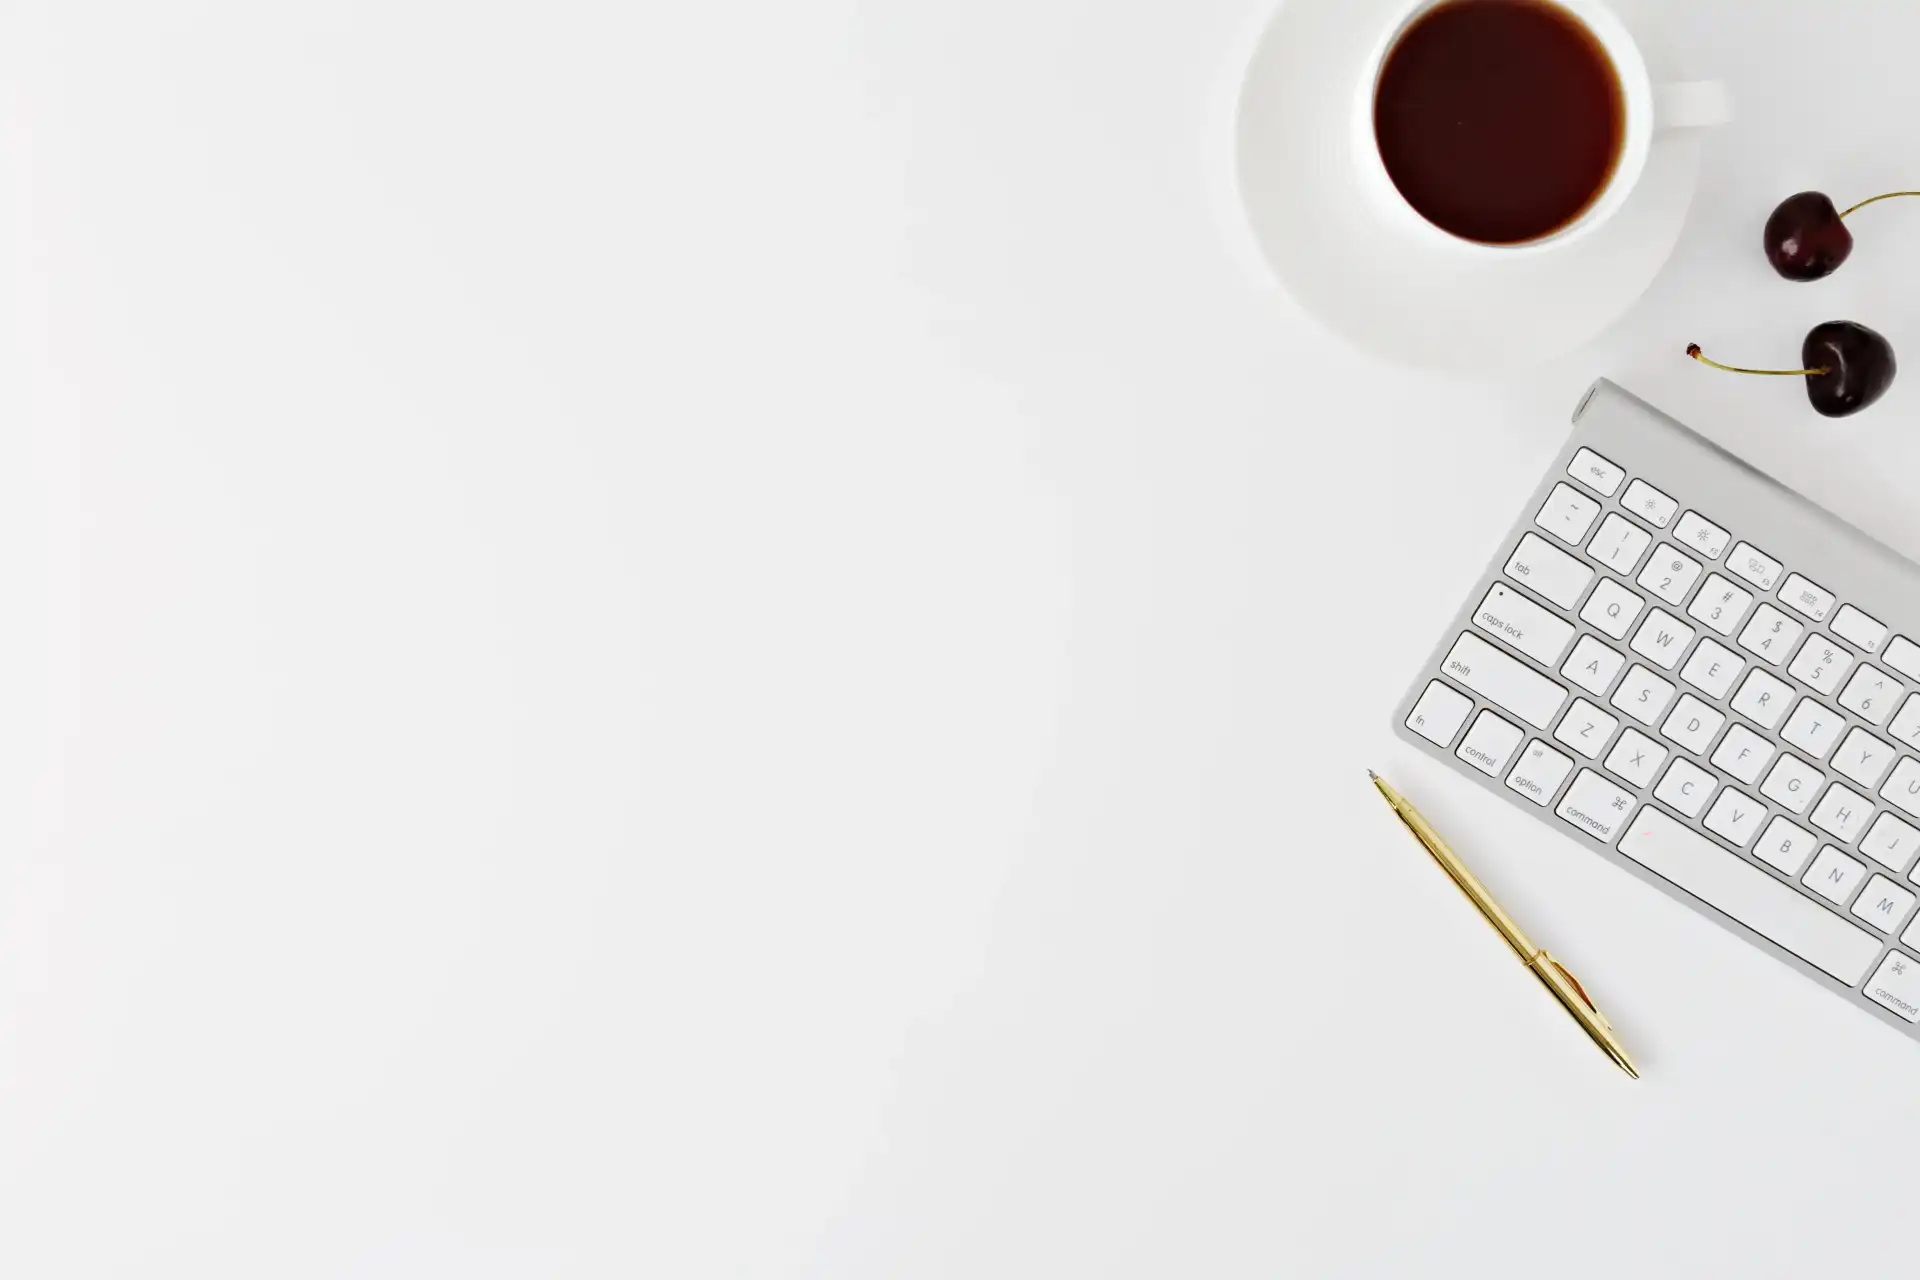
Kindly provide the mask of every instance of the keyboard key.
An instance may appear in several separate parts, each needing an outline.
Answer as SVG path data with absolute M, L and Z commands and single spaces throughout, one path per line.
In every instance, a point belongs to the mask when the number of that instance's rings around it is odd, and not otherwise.
M 1442 666 L 1445 673 L 1486 700 L 1506 710 L 1536 729 L 1547 729 L 1567 696 L 1565 689 L 1553 680 L 1537 673 L 1477 635 L 1464 633 L 1455 643 Z
M 1567 469 L 1568 474 L 1603 496 L 1611 497 L 1625 479 L 1625 473 L 1623 469 L 1590 449 L 1581 447 Z
M 1796 611 L 1816 622 L 1824 621 L 1835 604 L 1835 597 L 1825 589 L 1796 573 L 1788 576 L 1777 597 Z
M 1616 640 L 1624 639 L 1633 622 L 1645 605 L 1643 600 L 1620 584 L 1610 579 L 1602 579 L 1581 611 L 1580 617 L 1595 628 Z
M 1762 794 L 1796 815 L 1804 814 L 1813 801 L 1825 779 L 1820 771 L 1789 754 L 1780 756 L 1761 789 Z
M 1879 793 L 1880 797 L 1912 816 L 1920 817 L 1920 764 L 1911 757 L 1903 757 L 1896 766 Z
M 1776 751 L 1774 744 L 1736 722 L 1729 730 L 1712 757 L 1712 763 L 1739 781 L 1752 786 Z
M 1490 589 L 1473 618 L 1474 626 L 1502 640 L 1547 667 L 1557 665 L 1577 631 L 1572 625 L 1508 586 L 1497 582 Z
M 1667 544 L 1662 544 L 1637 580 L 1639 585 L 1651 591 L 1671 606 L 1679 606 L 1702 571 L 1701 564 Z
M 1895 748 L 1860 729 L 1853 728 L 1831 760 L 1831 767 L 1852 781 L 1870 790 L 1876 787 L 1897 756 Z
M 1644 667 L 1636 664 L 1622 681 L 1611 700 L 1611 705 L 1648 726 L 1655 725 L 1676 692 L 1674 685 L 1660 678 Z
M 1727 531 L 1693 511 L 1689 511 L 1681 519 L 1673 534 L 1680 542 L 1709 560 L 1717 560 L 1726 548 L 1730 536 Z
M 1835 634 L 1856 644 L 1868 652 L 1876 651 L 1887 632 L 1885 625 L 1849 604 L 1841 607 L 1830 626 Z
M 1920 831 L 1889 812 L 1883 812 L 1876 819 L 1859 846 L 1860 852 L 1896 872 L 1905 872 L 1913 863 L 1916 853 L 1920 853 Z
M 1688 616 L 1704 623 L 1712 630 L 1729 638 L 1754 601 L 1753 595 L 1716 573 L 1711 574 L 1687 610 Z
M 1490 776 L 1499 777 L 1524 738 L 1523 731 L 1488 710 L 1482 710 L 1455 753 L 1458 757 Z
M 1763 670 L 1755 669 L 1750 672 L 1731 702 L 1733 709 L 1765 729 L 1771 730 L 1786 712 L 1795 695 L 1792 688 Z
M 1832 783 L 1811 814 L 1812 824 L 1845 844 L 1852 844 L 1866 828 L 1874 810 L 1871 802 L 1839 783 Z
M 1762 835 L 1754 850 L 1755 856 L 1789 876 L 1797 877 L 1805 867 L 1819 843 L 1816 837 L 1784 818 L 1775 817 Z
M 1869 881 L 1851 909 L 1851 914 L 1864 921 L 1871 927 L 1889 935 L 1899 928 L 1916 901 L 1914 894 L 1899 886 L 1883 875 L 1875 874 Z
M 1844 717 L 1812 698 L 1802 698 L 1780 731 L 1780 737 L 1818 760 L 1824 760 L 1846 726 Z
M 1636 802 L 1632 793 L 1623 790 L 1590 769 L 1583 769 L 1570 787 L 1555 812 L 1564 821 L 1604 843 L 1609 842 L 1626 821 Z
M 1920 646 L 1903 636 L 1890 641 L 1882 657 L 1886 663 L 1900 673 L 1916 681 L 1920 681 Z
M 1572 608 L 1595 575 L 1592 569 L 1535 534 L 1526 533 L 1504 569 L 1506 576 L 1530 587 L 1546 599 L 1563 608 Z
M 1723 699 L 1745 666 L 1745 660 L 1707 636 L 1695 648 L 1682 669 L 1682 678 L 1714 699 Z
M 1837 905 L 1844 905 L 1868 874 L 1864 865 L 1847 856 L 1830 844 L 1821 849 L 1817 858 L 1801 882 Z
M 1853 660 L 1853 654 L 1818 634 L 1808 638 L 1789 668 L 1789 673 L 1823 694 L 1831 696 L 1839 689 L 1843 678 Z
M 1912 746 L 1920 747 L 1920 694 L 1914 694 L 1907 697 L 1888 729 L 1891 734 Z
M 1722 791 L 1705 817 L 1703 825 L 1739 848 L 1743 848 L 1752 841 L 1766 815 L 1765 805 L 1731 788 Z
M 1784 663 L 1804 630 L 1804 626 L 1772 606 L 1762 604 L 1737 640 L 1740 646 L 1765 660 L 1776 663 Z
M 1622 508 L 1628 510 L 1658 528 L 1665 529 L 1677 509 L 1677 503 L 1671 497 L 1640 480 L 1634 480 L 1629 486 L 1621 501 Z
M 1666 670 L 1674 669 L 1695 635 L 1695 631 L 1662 610 L 1656 608 L 1648 616 L 1635 635 L 1630 648 Z
M 1535 738 L 1529 745 L 1507 779 L 1506 785 L 1543 807 L 1549 804 L 1561 784 L 1574 767 L 1574 760 Z
M 1561 670 L 1561 674 L 1596 696 L 1603 696 L 1626 662 L 1625 658 L 1591 636 L 1582 636 Z
M 1655 791 L 1655 797 L 1689 818 L 1697 817 L 1719 784 L 1714 776 L 1683 758 L 1675 758 Z
M 1586 550 L 1589 556 L 1617 574 L 1630 575 L 1652 541 L 1652 536 L 1633 523 L 1616 514 L 1608 514 Z
M 1849 986 L 1857 986 L 1883 948 L 1878 937 L 1802 896 L 1797 891 L 1649 805 L 1634 818 L 1618 846 L 1621 852 L 1711 906 Z
M 1920 1021 L 1920 963 L 1897 951 L 1887 954 L 1865 988 L 1866 996 L 1899 1015 L 1910 1023 Z
M 1764 593 L 1771 594 L 1778 582 L 1784 568 L 1780 563 L 1746 542 L 1738 543 L 1728 557 L 1728 568 Z
M 1568 546 L 1579 547 L 1601 511 L 1600 504 L 1563 482 L 1556 485 L 1536 517 L 1534 523 Z
M 1651 784 L 1667 754 L 1667 749 L 1634 729 L 1630 728 L 1623 732 L 1604 764 L 1608 770 L 1636 787 L 1643 788 Z
M 1890 677 L 1870 665 L 1863 664 L 1856 669 L 1838 699 L 1840 705 L 1869 723 L 1877 726 L 1884 724 L 1896 705 L 1901 689 Z
M 1617 719 L 1582 699 L 1577 699 L 1555 731 L 1554 737 L 1589 760 L 1598 758 L 1618 725 Z
M 1664 735 L 1684 748 L 1697 754 L 1704 754 L 1726 719 L 1722 713 L 1689 694 L 1683 694 L 1660 730 Z
M 1411 730 L 1441 747 L 1448 747 L 1472 708 L 1471 700 L 1438 680 L 1433 680 L 1415 705 L 1406 723 Z

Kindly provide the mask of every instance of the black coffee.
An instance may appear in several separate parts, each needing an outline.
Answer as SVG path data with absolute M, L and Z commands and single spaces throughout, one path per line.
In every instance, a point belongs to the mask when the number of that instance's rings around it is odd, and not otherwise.
M 1546 0 L 1449 0 L 1417 18 L 1390 51 L 1376 86 L 1374 122 L 1380 153 L 1397 189 L 1427 220 L 1456 235 L 1479 242 L 1509 244 L 1540 238 L 1576 220 L 1605 188 L 1618 161 L 1624 134 L 1623 96 L 1617 73 L 1597 39 L 1577 19 Z

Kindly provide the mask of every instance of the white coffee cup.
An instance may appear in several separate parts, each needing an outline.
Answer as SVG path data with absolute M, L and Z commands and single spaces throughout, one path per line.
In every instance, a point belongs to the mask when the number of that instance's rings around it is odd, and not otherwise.
M 1367 65 L 1355 114 L 1355 154 L 1367 189 L 1404 229 L 1433 243 L 1462 251 L 1496 256 L 1537 253 L 1566 246 L 1597 229 L 1625 203 L 1642 176 L 1655 133 L 1669 129 L 1711 127 L 1733 119 L 1733 103 L 1727 88 L 1716 80 L 1654 84 L 1637 43 L 1620 19 L 1601 0 L 1547 0 L 1587 28 L 1611 62 L 1622 92 L 1623 132 L 1619 154 L 1607 183 L 1574 220 L 1535 239 L 1511 243 L 1488 243 L 1461 237 L 1429 221 L 1402 195 L 1389 173 L 1379 148 L 1374 117 L 1376 90 L 1388 56 L 1415 20 L 1449 0 L 1417 0 L 1385 34 Z

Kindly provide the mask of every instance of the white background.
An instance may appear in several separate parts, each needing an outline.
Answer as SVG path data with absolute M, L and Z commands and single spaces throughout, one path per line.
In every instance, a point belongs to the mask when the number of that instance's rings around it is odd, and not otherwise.
M 1876 205 L 1844 274 L 1814 287 L 1775 280 L 1757 246 L 1771 204 L 1810 185 L 1851 200 L 1913 183 L 1920 11 L 1900 0 L 1675 4 L 1666 33 L 1690 71 L 1730 80 L 1742 118 L 1708 149 L 1699 202 L 1670 270 L 1602 341 L 1551 366 L 1454 379 L 1396 370 L 1336 344 L 1236 260 L 1203 174 L 1221 83 L 1259 11 L 1244 0 L 880 0 L 845 6 L 60 1 L 9 5 L 0 20 L 0 1104 L 0 1272 L 17 1277 L 1412 1277 L 1476 1270 L 1566 1276 L 1880 1274 L 1911 1259 L 1920 1049 L 1742 942 L 1390 743 L 1386 715 L 1558 443 L 1580 388 L 1606 373 L 1907 552 L 1920 552 L 1920 383 L 1849 423 L 1816 418 L 1793 383 L 1725 378 L 1681 358 L 1689 339 L 1736 363 L 1792 361 L 1811 322 L 1853 317 L 1920 353 L 1920 206 Z M 1647 1072 L 1626 1082 L 1542 998 L 1366 787 L 1368 765 L 1402 781 L 1527 926 L 1585 977 Z

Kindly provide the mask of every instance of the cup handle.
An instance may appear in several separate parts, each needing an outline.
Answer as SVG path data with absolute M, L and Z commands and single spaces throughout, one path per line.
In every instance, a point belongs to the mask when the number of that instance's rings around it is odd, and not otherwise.
M 1735 117 L 1732 97 L 1724 84 L 1717 81 L 1693 81 L 1655 85 L 1653 92 L 1653 121 L 1656 130 L 1709 127 L 1727 123 Z

